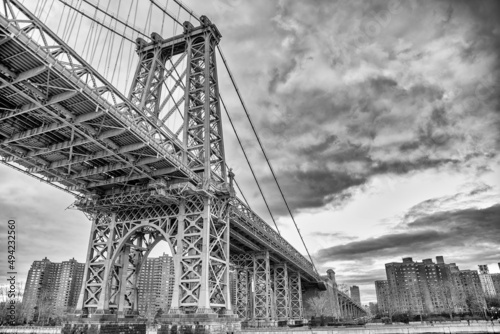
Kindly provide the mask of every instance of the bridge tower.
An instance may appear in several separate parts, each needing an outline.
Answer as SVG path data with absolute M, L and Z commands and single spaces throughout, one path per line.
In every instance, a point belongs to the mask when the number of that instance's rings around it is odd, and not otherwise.
M 153 247 L 161 240 L 167 241 L 173 255 L 175 270 L 175 284 L 169 318 L 234 318 L 229 293 L 229 237 L 230 183 L 227 179 L 220 110 L 215 50 L 221 36 L 216 27 L 206 17 L 202 17 L 200 26 L 196 27 L 185 21 L 183 34 L 166 39 L 153 32 L 150 43 L 140 38 L 136 42 L 139 61 L 128 99 L 153 122 L 140 124 L 150 131 L 149 135 L 154 137 L 156 125 L 164 128 L 174 114 L 181 114 L 182 121 L 175 135 L 182 144 L 183 149 L 176 152 L 173 147 L 169 147 L 185 165 L 201 177 L 202 182 L 196 186 L 190 186 L 167 177 L 158 177 L 148 183 L 150 196 L 160 201 L 162 205 L 148 203 L 136 209 L 110 210 L 104 207 L 94 208 L 86 201 L 84 210 L 91 214 L 93 222 L 90 237 L 83 285 L 77 307 L 77 313 L 95 318 L 109 319 L 130 317 L 138 314 L 138 276 L 142 265 Z M 97 203 L 100 194 L 95 194 Z

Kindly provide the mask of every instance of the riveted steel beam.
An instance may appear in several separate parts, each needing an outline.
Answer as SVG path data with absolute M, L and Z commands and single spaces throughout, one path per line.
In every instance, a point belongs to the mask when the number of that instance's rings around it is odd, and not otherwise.
M 87 162 L 91 160 L 109 157 L 117 154 L 121 154 L 138 150 L 146 146 L 146 144 L 142 143 L 137 143 L 120 147 L 117 151 L 107 150 L 103 150 L 84 156 L 78 156 L 72 159 L 65 159 L 52 162 L 46 169 L 36 168 L 30 169 L 29 172 L 36 173 L 42 172 L 42 171 L 66 166 L 70 164 L 83 163 Z
M 54 144 L 38 150 L 34 150 L 21 158 L 10 157 L 6 159 L 7 162 L 11 162 L 19 160 L 25 157 L 33 157 L 41 155 L 49 154 L 57 151 L 61 151 L 69 148 L 87 144 L 92 142 L 94 139 L 86 138 L 79 138 L 72 141 L 70 140 Z M 114 129 L 102 133 L 98 136 L 93 137 L 98 140 L 101 140 L 120 135 L 127 131 L 126 129 Z
M 29 138 L 35 136 L 67 127 L 67 124 L 60 122 L 55 122 L 50 124 L 12 134 L 10 137 L 2 141 L 0 141 L 0 145 L 3 145 L 17 141 L 21 141 Z M 94 112 L 81 115 L 75 118 L 73 124 L 79 124 L 102 116 L 105 112 L 100 111 L 98 112 Z

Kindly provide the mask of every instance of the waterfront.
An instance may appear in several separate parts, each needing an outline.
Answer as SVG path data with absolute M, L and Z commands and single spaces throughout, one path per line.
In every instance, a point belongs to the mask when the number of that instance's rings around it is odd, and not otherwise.
M 369 324 L 358 327 L 317 327 L 310 329 L 306 327 L 294 327 L 296 328 L 282 327 L 245 329 L 240 332 L 243 334 L 323 334 L 332 334 L 336 333 L 349 334 L 422 334 L 441 333 L 445 334 L 472 333 L 476 334 L 487 333 L 500 333 L 500 323 L 496 322 L 479 321 L 469 325 L 465 322 L 451 323 L 453 322 L 440 323 L 432 325 L 428 323 L 399 324 L 387 325 Z M 12 327 L 0 326 L 0 334 L 61 334 L 61 326 L 48 327 L 36 326 L 18 326 Z M 173 330 L 170 334 L 195 334 L 194 328 L 187 326 L 177 331 Z M 147 328 L 146 334 L 158 334 L 156 326 L 151 326 Z

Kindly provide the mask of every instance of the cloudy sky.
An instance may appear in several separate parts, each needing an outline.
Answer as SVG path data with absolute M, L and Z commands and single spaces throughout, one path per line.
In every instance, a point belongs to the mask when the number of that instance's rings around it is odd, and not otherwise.
M 267 1 L 220 0 L 207 2 L 192 0 L 184 2 L 197 13 L 207 15 L 218 27 L 222 34 L 221 44 L 281 185 L 318 269 L 323 272 L 332 267 L 337 272 L 338 282 L 360 285 L 362 302 L 376 301 L 373 280 L 385 278 L 384 264 L 409 256 L 417 260 L 443 255 L 447 262 L 455 262 L 463 269 L 476 269 L 478 264 L 489 264 L 492 271 L 500 271 L 495 263 L 500 262 L 500 158 L 497 153 L 500 147 L 499 73 L 500 29 L 500 3 L 496 1 Z M 0 165 L 0 217 L 15 217 L 19 227 L 19 271 L 25 274 L 33 260 L 46 256 L 54 262 L 73 258 L 84 261 L 90 225 L 82 213 L 68 209 L 73 197 Z M 219 59 L 220 89 L 255 169 L 282 234 L 301 251 L 300 241 L 230 83 Z M 253 209 L 271 222 L 236 140 L 224 115 L 227 163 L 234 168 L 238 181 Z

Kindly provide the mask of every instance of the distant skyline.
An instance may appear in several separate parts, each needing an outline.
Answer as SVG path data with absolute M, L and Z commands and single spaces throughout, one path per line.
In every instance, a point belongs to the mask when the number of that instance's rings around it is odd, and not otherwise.
M 419 260 L 443 255 L 447 263 L 456 262 L 460 268 L 477 270 L 478 264 L 489 264 L 491 272 L 498 272 L 500 224 L 500 98 L 499 94 L 500 1 L 297 1 L 251 1 L 233 0 L 203 1 L 185 0 L 186 4 L 199 14 L 205 14 L 216 24 L 222 35 L 221 44 L 306 243 L 320 272 L 334 268 L 339 283 L 360 286 L 362 304 L 376 300 L 374 281 L 385 277 L 385 262 L 399 262 L 404 256 Z M 19 274 L 25 277 L 32 262 L 46 256 L 55 263 L 73 257 L 83 263 L 87 251 L 90 223 L 82 213 L 68 208 L 73 202 L 72 196 L 0 164 L 0 221 L 13 217 L 18 221 Z M 301 252 L 305 251 L 282 202 L 219 58 L 220 89 L 269 201 L 282 235 Z M 272 224 L 227 119 L 223 113 L 227 160 L 253 209 Z M 55 5 L 48 17 L 56 23 L 61 12 Z M 5 239 L 5 223 L 1 223 L 0 236 Z M 1 259 L 1 274 L 5 274 L 5 259 Z M 109 10 L 118 11 L 114 2 Z M 159 246 L 154 252 L 163 253 Z

